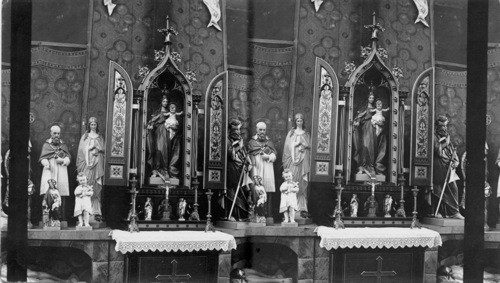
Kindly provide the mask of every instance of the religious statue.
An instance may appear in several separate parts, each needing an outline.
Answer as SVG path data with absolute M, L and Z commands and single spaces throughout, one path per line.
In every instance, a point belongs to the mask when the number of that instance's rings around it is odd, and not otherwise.
M 53 179 L 47 180 L 48 186 L 47 191 L 46 189 L 45 195 L 42 202 L 42 208 L 45 216 L 43 220 L 43 227 L 60 227 L 60 222 L 62 201 L 60 193 L 57 187 L 56 188 L 57 182 Z
M 359 201 L 357 197 L 357 194 L 353 194 L 351 199 L 350 202 L 350 217 L 357 217 L 358 209 L 359 205 Z
M 180 158 L 180 134 L 177 133 L 179 125 L 179 123 L 176 118 L 177 114 L 175 106 L 170 109 L 176 114 L 173 114 L 166 109 L 169 104 L 167 96 L 163 96 L 160 107 L 153 114 L 147 125 L 147 152 L 148 150 L 147 162 L 151 168 L 152 172 L 152 175 L 156 176 L 159 174 L 165 177 L 171 177 L 178 178 L 180 175 L 181 156 Z
M 151 197 L 147 197 L 144 205 L 144 209 L 145 219 L 146 221 L 150 221 L 152 220 L 152 216 L 153 208 L 151 201 Z
M 92 210 L 89 211 L 95 221 L 101 221 L 102 217 L 101 204 L 104 170 L 104 155 L 105 145 L 103 136 L 99 132 L 99 125 L 95 117 L 90 117 L 86 126 L 86 131 L 82 136 L 79 143 L 76 165 L 78 173 L 83 173 L 88 179 L 87 184 L 93 188 L 93 194 L 91 197 L 91 204 Z
M 376 217 L 376 216 L 378 209 L 378 203 L 374 195 L 370 195 L 367 199 L 364 204 L 364 208 L 366 212 L 368 217 Z
M 384 201 L 384 217 L 388 217 L 389 219 L 391 216 L 390 212 L 391 214 L 393 200 L 391 195 L 387 194 Z
M 163 199 L 158 208 L 158 212 L 161 216 L 161 220 L 164 221 L 166 221 L 170 220 L 171 211 L 172 209 L 167 199 Z
M 77 176 L 77 180 L 79 184 L 76 188 L 74 193 L 75 195 L 75 199 L 74 216 L 78 218 L 79 221 L 77 226 L 79 227 L 86 226 L 90 226 L 89 221 L 89 217 L 92 213 L 92 209 L 91 198 L 94 193 L 92 186 L 88 184 L 88 178 L 83 172 L 79 172 Z
M 182 124 L 179 122 L 178 116 L 181 116 L 183 113 L 183 111 L 177 112 L 177 106 L 175 103 L 171 103 L 169 107 L 169 112 L 164 116 L 167 118 L 164 125 L 176 123 L 173 121 L 176 121 L 178 125 Z
M 228 133 L 227 165 L 227 177 L 226 184 L 227 190 L 224 196 L 224 207 L 227 209 L 234 208 L 229 212 L 228 219 L 235 221 L 238 220 L 247 220 L 249 216 L 250 206 L 250 185 L 252 182 L 249 175 L 250 160 L 241 135 L 241 122 L 236 119 L 231 119 L 228 126 L 229 134 Z
M 50 128 L 51 137 L 45 141 L 42 147 L 41 154 L 39 161 L 43 167 L 41 179 L 40 191 L 40 195 L 45 195 L 49 187 L 49 180 L 52 180 L 56 182 L 58 186 L 57 190 L 60 197 L 65 198 L 69 196 L 69 187 L 67 166 L 70 164 L 71 158 L 67 145 L 60 139 L 61 129 L 58 125 L 55 125 Z M 65 211 L 64 206 L 65 202 L 63 199 L 62 204 L 62 211 Z M 61 215 L 64 221 L 65 216 Z
M 279 212 L 284 214 L 284 223 L 295 223 L 295 212 L 298 208 L 297 199 L 297 193 L 299 190 L 298 182 L 294 182 L 292 172 L 288 169 L 284 169 L 282 175 L 285 181 L 280 187 L 281 195 L 280 208 Z
M 445 217 L 459 219 L 465 219 L 459 212 L 458 193 L 458 188 L 455 181 L 460 179 L 456 173 L 456 169 L 459 164 L 459 160 L 455 147 L 451 142 L 450 136 L 447 131 L 448 119 L 445 115 L 439 115 L 435 123 L 434 159 L 433 174 L 433 189 L 432 194 L 434 198 L 433 202 L 439 206 L 440 202 L 442 202 L 441 206 L 436 208 L 436 217 Z
M 267 212 L 268 216 L 272 216 L 272 206 L 271 193 L 275 192 L 274 171 L 273 164 L 276 159 L 276 150 L 273 143 L 266 134 L 267 127 L 264 122 L 259 122 L 256 126 L 257 134 L 251 138 L 248 144 L 248 150 L 252 166 L 252 175 L 255 185 L 262 185 L 267 193 Z
M 177 212 L 178 210 L 179 221 L 185 221 L 186 219 L 185 220 L 184 216 L 186 212 L 187 203 L 185 199 L 183 198 L 181 198 L 179 199 L 178 208 Z
M 304 117 L 301 113 L 297 113 L 293 122 L 294 126 L 289 132 L 286 137 L 283 152 L 283 169 L 289 169 L 293 177 L 293 181 L 298 183 L 299 189 L 297 196 L 298 206 L 297 210 L 301 213 L 296 216 L 304 218 L 308 218 L 308 210 L 307 203 L 308 193 L 307 189 L 308 185 L 310 169 L 310 152 L 311 148 L 310 141 L 310 137 L 309 133 L 305 131 L 304 121 Z
M 374 104 L 375 98 L 373 85 L 372 87 L 371 85 L 366 107 L 361 109 L 353 121 L 353 143 L 354 151 L 353 158 L 357 166 L 357 174 L 367 174 L 371 177 L 377 174 L 385 175 L 386 169 L 385 160 L 386 152 L 387 138 L 383 126 L 385 119 L 382 113 L 387 110 L 382 108 L 382 102 L 380 101 L 379 109 L 375 109 Z
M 382 112 L 386 112 L 390 110 L 389 108 L 382 109 L 383 105 L 382 100 L 378 99 L 376 102 L 376 107 L 377 108 L 369 110 L 373 113 L 374 113 L 371 119 L 372 126 L 375 127 L 376 131 L 376 136 L 380 135 L 384 127 L 385 123 L 385 118 Z
M 260 223 L 266 223 L 265 210 L 264 206 L 267 201 L 267 194 L 264 187 L 258 184 L 254 186 L 254 190 L 255 197 L 253 198 L 257 199 L 257 200 L 256 204 L 252 204 L 251 207 L 251 211 L 249 215 L 249 220 L 253 222 Z

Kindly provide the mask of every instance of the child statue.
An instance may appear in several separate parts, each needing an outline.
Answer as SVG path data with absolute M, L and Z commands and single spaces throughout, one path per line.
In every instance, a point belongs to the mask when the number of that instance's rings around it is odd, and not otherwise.
M 284 213 L 284 223 L 295 223 L 295 212 L 298 208 L 297 198 L 296 194 L 299 190 L 298 182 L 294 182 L 292 173 L 289 169 L 285 169 L 282 174 L 282 175 L 285 180 L 280 187 L 281 195 L 280 209 L 280 213 Z
M 350 217 L 357 217 L 358 209 L 359 205 L 359 201 L 357 197 L 357 194 L 353 194 L 350 202 L 350 206 L 351 210 L 350 213 Z
M 88 227 L 90 226 L 89 222 L 89 218 L 92 213 L 92 209 L 91 198 L 94 192 L 92 186 L 87 184 L 88 180 L 86 175 L 82 172 L 77 174 L 77 180 L 80 185 L 76 187 L 74 194 L 75 194 L 75 199 L 74 216 L 78 218 L 79 221 L 77 227 L 81 227 L 84 226 Z
M 177 118 L 177 116 L 179 116 L 183 114 L 183 111 L 177 112 L 177 105 L 173 103 L 171 103 L 169 107 L 169 112 L 166 113 L 165 116 L 167 118 L 165 122 L 165 125 L 168 129 L 167 125 L 170 125 L 175 123 L 180 124 L 180 123 Z
M 387 112 L 391 109 L 389 108 L 382 109 L 383 105 L 381 100 L 377 100 L 376 103 L 376 108 L 374 109 L 368 110 L 373 113 L 374 113 L 371 119 L 372 126 L 376 128 L 376 135 L 378 136 L 382 131 L 385 124 L 385 117 L 383 116 L 383 112 Z
M 145 204 L 144 203 L 145 219 L 147 221 L 151 221 L 152 219 L 152 215 L 153 207 L 151 201 L 151 197 L 147 197 Z
M 46 192 L 42 203 L 42 207 L 44 212 L 44 219 L 43 227 L 60 227 L 60 215 L 61 217 L 60 209 L 62 205 L 62 200 L 59 191 L 56 186 L 57 182 L 53 179 L 49 179 L 47 182 L 49 187 Z

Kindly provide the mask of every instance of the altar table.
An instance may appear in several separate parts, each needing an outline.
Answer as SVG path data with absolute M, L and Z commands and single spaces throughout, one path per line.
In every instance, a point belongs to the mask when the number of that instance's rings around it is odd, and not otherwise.
M 125 254 L 125 282 L 151 282 L 155 281 L 176 282 L 216 282 L 219 268 L 219 254 L 229 252 L 237 247 L 234 236 L 222 232 L 186 231 L 144 231 L 132 233 L 119 230 L 114 230 L 109 234 L 116 243 L 115 250 Z
M 335 229 L 330 227 L 320 226 L 314 230 L 321 239 L 319 246 L 330 251 L 330 259 L 329 282 L 424 282 L 424 263 L 427 259 L 424 253 L 426 249 L 434 249 L 443 244 L 440 234 L 429 229 L 389 228 L 357 228 Z M 436 260 L 432 260 L 430 264 Z

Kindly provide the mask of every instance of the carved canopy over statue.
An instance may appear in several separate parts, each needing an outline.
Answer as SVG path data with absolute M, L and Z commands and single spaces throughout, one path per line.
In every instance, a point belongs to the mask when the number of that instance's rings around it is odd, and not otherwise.
M 160 185 L 169 179 L 171 184 L 186 187 L 190 187 L 191 177 L 192 144 L 193 136 L 192 116 L 193 102 L 191 92 L 191 87 L 186 78 L 176 66 L 167 48 L 165 56 L 158 66 L 145 77 L 139 88 L 139 95 L 142 95 L 142 115 L 140 123 L 144 126 L 138 128 L 142 130 L 142 147 L 140 159 L 140 180 L 142 185 Z

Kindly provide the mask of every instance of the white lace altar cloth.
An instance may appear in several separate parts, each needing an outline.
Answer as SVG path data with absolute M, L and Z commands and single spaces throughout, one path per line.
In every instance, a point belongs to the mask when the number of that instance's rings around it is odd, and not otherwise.
M 178 251 L 185 252 L 215 250 L 229 251 L 236 248 L 236 242 L 234 236 L 218 231 L 214 232 L 194 231 L 144 231 L 132 233 L 120 230 L 114 230 L 109 234 L 116 243 L 115 250 L 122 253 L 147 251 L 174 252 Z
M 332 249 L 347 248 L 393 248 L 416 247 L 427 247 L 432 248 L 442 245 L 442 239 L 438 232 L 423 228 L 421 229 L 397 228 L 354 228 L 336 229 L 324 226 L 319 226 L 314 230 L 321 239 L 319 246 L 328 250 Z

